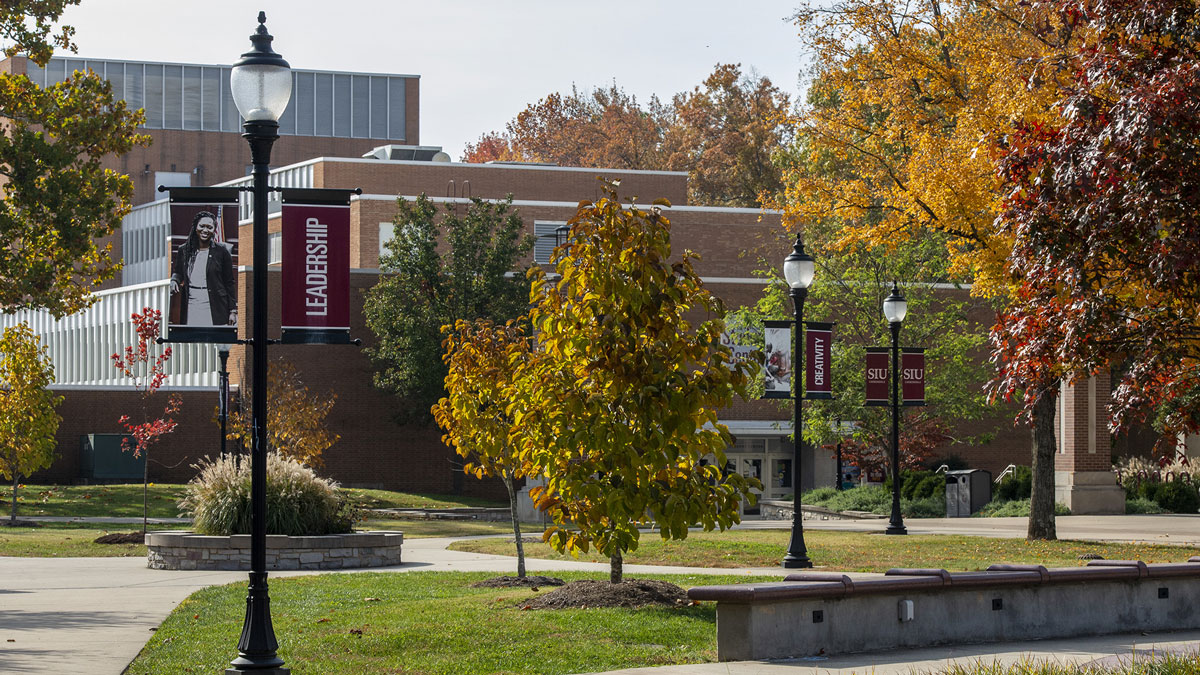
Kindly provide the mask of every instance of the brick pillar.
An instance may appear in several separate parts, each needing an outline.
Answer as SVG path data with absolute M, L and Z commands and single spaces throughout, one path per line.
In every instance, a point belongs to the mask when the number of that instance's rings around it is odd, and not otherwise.
M 1056 421 L 1056 500 L 1067 505 L 1075 515 L 1124 513 L 1124 491 L 1116 482 L 1111 466 L 1111 438 L 1108 428 L 1108 415 L 1107 406 L 1111 396 L 1110 378 L 1108 374 L 1102 374 L 1071 384 L 1064 383 L 1059 397 Z

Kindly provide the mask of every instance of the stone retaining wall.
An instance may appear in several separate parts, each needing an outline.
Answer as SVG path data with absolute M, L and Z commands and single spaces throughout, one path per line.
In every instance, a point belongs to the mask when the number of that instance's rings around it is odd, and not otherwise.
M 1183 563 L 1094 560 L 1082 567 L 1048 569 L 1039 565 L 994 565 L 981 572 L 948 572 L 942 569 L 892 569 L 885 574 L 854 578 L 838 573 L 804 571 L 787 575 L 783 582 L 765 582 L 689 588 L 688 597 L 695 601 L 717 601 L 717 649 L 719 661 L 775 659 L 954 644 L 1069 637 L 1143 631 L 1194 629 L 1200 627 L 1200 556 Z
M 392 566 L 401 564 L 402 533 L 393 531 L 373 531 L 346 534 L 296 537 L 269 534 L 266 538 L 266 564 L 268 570 L 325 570 Z M 250 535 L 206 536 L 184 531 L 148 532 L 145 540 L 148 547 L 148 567 L 152 569 L 185 570 L 250 570 Z
M 885 516 L 866 512 L 851 511 L 847 512 L 839 512 L 816 506 L 808 505 L 802 505 L 803 520 L 858 520 L 881 519 Z M 760 518 L 764 520 L 792 520 L 794 509 L 792 500 L 761 500 L 760 505 Z

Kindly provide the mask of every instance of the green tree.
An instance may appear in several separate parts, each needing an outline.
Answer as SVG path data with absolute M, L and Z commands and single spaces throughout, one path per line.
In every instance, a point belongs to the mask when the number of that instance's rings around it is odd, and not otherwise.
M 398 395 L 406 404 L 401 413 L 401 421 L 429 423 L 432 406 L 445 395 L 444 382 L 448 370 L 441 358 L 441 328 L 462 319 L 484 318 L 502 322 L 522 315 L 528 301 L 528 284 L 521 278 L 519 266 L 533 248 L 533 237 L 522 234 L 524 227 L 509 198 L 495 203 L 476 198 L 466 206 L 449 202 L 441 210 L 423 194 L 414 201 L 399 199 L 393 237 L 380 261 L 381 275 L 379 282 L 365 293 L 364 313 L 367 324 L 379 340 L 366 351 L 376 363 L 375 385 Z
M 149 138 L 135 133 L 143 118 L 141 111 L 129 111 L 124 101 L 113 99 L 110 83 L 90 71 L 75 73 L 62 82 L 42 89 L 23 75 L 0 73 L 0 118 L 4 119 L 4 133 L 0 135 L 0 181 L 3 191 L 0 210 L 0 307 L 9 312 L 23 308 L 44 308 L 59 318 L 91 304 L 90 290 L 113 276 L 120 265 L 110 257 L 111 246 L 98 247 L 96 239 L 112 234 L 129 208 L 133 185 L 128 177 L 101 166 L 101 158 L 110 154 L 121 155 Z M 9 41 L 4 54 L 27 53 L 32 61 L 44 66 L 56 47 L 72 50 L 70 26 L 53 33 L 65 6 L 78 4 L 78 0 L 23 0 L 5 3 L 0 11 L 0 35 Z
M 525 559 L 514 483 L 532 469 L 521 457 L 511 439 L 514 419 L 509 403 L 516 372 L 526 365 L 531 355 L 532 344 L 521 323 L 511 321 L 501 326 L 487 320 L 459 321 L 452 328 L 447 325 L 443 359 L 448 368 L 445 384 L 447 396 L 438 401 L 431 412 L 445 433 L 444 441 L 468 461 L 463 470 L 479 478 L 496 475 L 503 481 L 508 493 L 517 553 L 517 577 L 526 578 Z
M 63 399 L 47 390 L 54 380 L 54 370 L 45 346 L 24 322 L 5 329 L 0 341 L 0 474 L 12 482 L 12 499 L 10 523 L 15 524 L 17 520 L 18 489 L 20 478 L 52 465 L 57 447 L 55 437 L 61 418 L 54 409 Z
M 623 207 L 612 185 L 604 187 L 607 196 L 595 203 L 584 202 L 570 221 L 570 240 L 555 252 L 554 266 L 560 277 L 552 282 L 540 268 L 531 269 L 531 321 L 537 333 L 538 350 L 517 373 L 512 397 L 513 432 L 522 460 L 534 465 L 548 483 L 530 490 L 536 505 L 554 520 L 543 537 L 561 552 L 594 549 L 610 558 L 612 582 L 621 582 L 623 552 L 637 548 L 640 523 L 656 522 L 664 539 L 685 539 L 691 526 L 723 529 L 739 521 L 739 504 L 756 485 L 737 474 L 721 475 L 731 437 L 716 412 L 744 393 L 753 365 L 731 364 L 731 350 L 721 344 L 723 306 L 703 286 L 692 265 L 690 252 L 672 261 L 669 222 L 657 208 Z M 708 317 L 699 326 L 693 324 L 694 317 Z

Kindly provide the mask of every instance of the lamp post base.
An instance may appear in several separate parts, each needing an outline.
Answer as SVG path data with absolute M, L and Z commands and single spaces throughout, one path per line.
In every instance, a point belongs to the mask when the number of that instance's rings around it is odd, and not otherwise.
M 908 533 L 906 527 L 902 525 L 891 525 L 885 530 L 885 534 L 890 535 L 907 535 Z
M 286 668 L 252 669 L 228 668 L 224 671 L 226 675 L 245 675 L 249 674 L 262 675 L 291 675 L 290 669 Z
M 813 564 L 807 556 L 793 556 L 792 554 L 788 554 L 783 560 L 781 564 L 783 568 L 789 569 L 812 568 Z

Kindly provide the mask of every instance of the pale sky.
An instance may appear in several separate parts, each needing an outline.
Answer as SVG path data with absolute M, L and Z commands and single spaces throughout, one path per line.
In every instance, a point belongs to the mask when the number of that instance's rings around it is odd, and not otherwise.
M 796 98 L 803 54 L 789 18 L 799 3 L 785 0 L 608 0 L 600 3 L 575 0 L 354 0 L 345 3 L 308 0 L 208 0 L 202 3 L 173 0 L 87 0 L 67 11 L 63 20 L 76 28 L 79 57 L 229 65 L 250 48 L 249 36 L 256 27 L 257 10 L 265 10 L 275 49 L 295 68 L 420 75 L 421 79 L 421 145 L 441 145 L 457 162 L 465 146 L 487 131 L 498 130 L 527 105 L 555 91 L 567 92 L 574 83 L 583 91 L 615 82 L 643 102 L 656 93 L 662 100 L 699 85 L 718 63 L 741 63 L 744 72 L 753 69 Z

